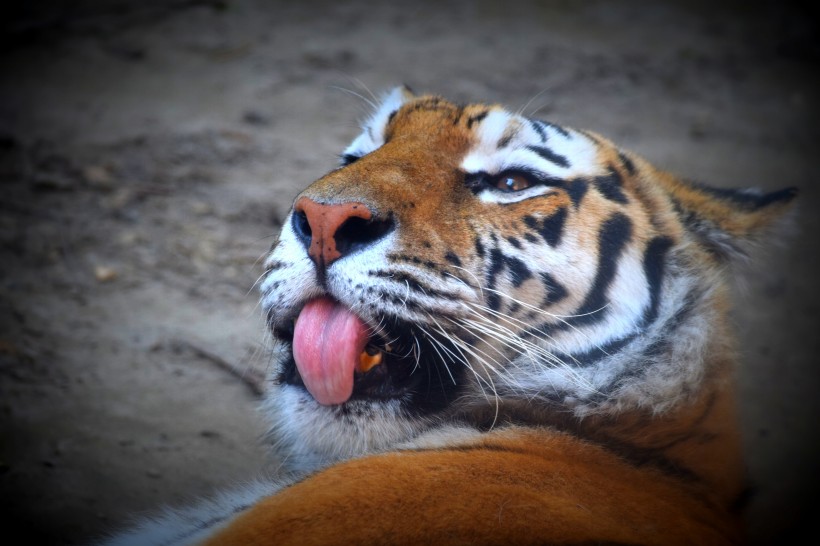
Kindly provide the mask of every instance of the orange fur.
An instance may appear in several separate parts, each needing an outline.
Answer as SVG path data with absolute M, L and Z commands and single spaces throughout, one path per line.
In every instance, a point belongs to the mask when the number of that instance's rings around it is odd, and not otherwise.
M 268 264 L 271 283 L 265 296 L 272 328 L 287 345 L 286 329 L 309 298 L 323 297 L 377 322 L 397 313 L 390 300 L 422 309 L 416 326 L 456 337 L 466 332 L 472 346 L 454 344 L 452 363 L 469 369 L 455 391 L 445 391 L 446 403 L 415 422 L 414 406 L 395 416 L 379 405 L 384 394 L 362 379 L 362 396 L 349 407 L 320 407 L 298 380 L 295 362 L 275 380 L 285 404 L 274 407 L 279 428 L 299 423 L 284 436 L 294 453 L 352 459 L 320 470 L 248 507 L 237 508 L 206 542 L 211 545 L 428 544 L 740 544 L 745 479 L 732 384 L 735 360 L 725 264 L 780 217 L 796 192 L 789 190 L 767 194 L 707 188 L 665 173 L 601 137 L 503 114 L 499 106 L 458 106 L 436 97 L 411 98 L 402 107 L 381 112 L 381 126 L 368 127 L 351 163 L 324 176 L 300 194 L 295 207 L 328 232 L 289 225 L 284 248 L 274 249 Z M 340 237 L 354 237 L 363 254 L 346 262 L 332 239 L 353 216 L 356 221 L 378 220 L 379 232 L 360 223 Z M 416 356 L 415 366 L 427 379 L 427 404 L 438 367 Z M 524 176 L 523 193 L 496 184 L 504 172 Z M 390 400 L 404 405 L 423 388 L 416 382 Z M 387 228 L 395 230 L 385 257 L 373 250 Z M 512 154 L 511 167 L 492 163 L 502 153 Z M 535 175 L 520 164 L 535 154 Z M 583 328 L 594 348 L 572 336 Z M 536 319 L 544 321 L 544 330 L 526 331 Z M 360 402 L 375 391 L 375 409 Z M 352 435 L 348 453 L 335 449 Z M 494 115 L 484 133 L 475 128 Z M 489 298 L 505 288 L 507 300 Z M 449 351 L 442 341 L 429 352 Z M 506 147 L 523 134 L 515 152 Z M 476 329 L 463 317 L 484 322 Z M 404 362 L 394 359 L 392 373 Z
M 382 455 L 338 465 L 261 502 L 208 542 L 212 546 L 355 544 L 658 544 L 726 544 L 739 542 L 738 519 L 723 507 L 720 499 L 699 483 L 684 484 L 653 468 L 636 468 L 601 447 L 549 429 L 515 429 L 487 435 L 486 440 L 460 448 Z
M 482 440 L 449 448 L 395 452 L 335 465 L 259 503 L 208 542 L 214 545 L 311 544 L 578 544 L 583 543 L 724 544 L 740 542 L 742 535 L 737 505 L 744 494 L 745 477 L 731 386 L 734 356 L 725 317 L 728 307 L 722 288 L 717 285 L 713 301 L 714 325 L 700 390 L 662 413 L 646 407 L 579 418 L 554 407 L 534 408 L 525 402 L 500 401 L 497 406 L 470 409 L 475 422 L 506 423 L 509 427 L 487 433 Z M 461 224 L 469 219 L 488 218 L 503 232 L 520 231 L 516 218 L 528 214 L 528 201 L 507 205 L 502 216 L 490 205 L 463 201 L 464 195 L 451 189 L 461 184 L 458 161 L 476 140 L 461 120 L 496 107 L 477 106 L 462 108 L 426 96 L 399 111 L 386 130 L 385 143 L 362 161 L 324 177 L 307 190 L 313 198 L 353 199 L 385 204 L 400 218 L 404 241 L 432 240 L 432 249 L 424 258 L 436 259 L 442 248 L 470 248 L 471 241 Z M 640 248 L 659 232 L 679 242 L 688 238 L 673 201 L 737 237 L 773 220 L 781 207 L 746 212 L 623 152 L 604 138 L 585 132 L 599 146 L 597 162 L 617 170 L 626 192 L 637 199 L 623 205 L 635 225 L 631 244 Z M 584 201 L 584 222 L 572 226 L 581 246 L 595 246 L 598 224 L 588 218 L 606 218 L 620 207 L 597 195 Z M 567 193 L 558 193 L 540 200 L 541 213 L 571 206 Z M 695 244 L 691 256 L 707 263 L 712 259 Z M 522 125 L 511 123 L 500 140 L 511 139 Z M 629 173 L 622 159 L 627 156 L 637 172 Z

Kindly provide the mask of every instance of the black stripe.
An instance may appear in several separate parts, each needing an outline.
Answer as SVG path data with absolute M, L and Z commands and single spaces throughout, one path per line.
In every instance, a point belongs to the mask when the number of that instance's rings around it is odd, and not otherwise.
M 464 113 L 464 106 L 462 105 L 458 105 L 457 108 L 453 121 L 453 126 L 458 125 Z
M 538 134 L 542 143 L 547 143 L 548 137 L 542 126 L 541 121 L 529 119 L 529 122 L 531 126 Z
M 634 164 L 629 157 L 622 152 L 619 152 L 619 158 L 627 172 L 630 176 L 635 174 L 636 170 Z
M 442 104 L 443 100 L 439 97 L 431 97 L 425 100 L 417 101 L 413 106 L 413 111 L 428 110 L 443 110 L 450 109 L 451 105 L 447 103 Z
M 650 303 L 636 328 L 639 332 L 643 330 L 657 319 L 665 262 L 665 257 L 674 242 L 668 237 L 656 237 L 648 245 L 644 255 L 644 270 L 650 289 Z M 583 353 L 566 356 L 580 367 L 587 367 L 612 354 L 619 351 L 638 336 L 638 332 L 620 339 L 612 341 L 601 347 Z M 642 372 L 642 368 L 635 370 L 627 370 L 612 379 L 609 385 L 600 389 L 599 396 L 604 399 L 627 379 L 634 377 Z M 653 343 L 643 351 L 643 357 L 656 357 L 668 348 L 668 343 L 660 340 Z M 670 321 L 666 326 L 669 331 L 664 335 L 664 339 L 669 339 L 669 334 L 679 326 L 679 321 L 689 313 L 685 304 L 674 321 Z M 647 358 L 640 358 L 636 360 L 642 362 Z M 588 401 L 595 402 L 594 397 Z
M 542 305 L 543 306 L 556 304 L 564 299 L 568 296 L 568 292 L 566 288 L 552 277 L 553 276 L 546 272 L 541 272 L 540 275 L 542 282 L 546 290 L 546 296 Z
M 549 122 L 541 120 L 536 120 L 544 126 L 550 128 L 554 130 L 563 136 L 567 138 L 571 138 L 570 133 L 564 128 L 559 125 Z
M 527 227 L 539 233 L 548 244 L 553 247 L 557 246 L 561 240 L 566 219 L 567 213 L 566 208 L 560 208 L 548 217 L 539 222 L 537 218 L 531 215 L 525 215 L 522 219 Z
M 588 189 L 588 184 L 582 180 L 575 180 L 570 182 L 566 186 L 566 190 L 572 202 L 576 209 L 578 208 L 581 201 L 585 195 Z
M 697 482 L 701 479 L 694 471 L 671 460 L 660 450 L 649 448 L 643 448 L 610 438 L 601 438 L 599 441 L 603 446 L 619 455 L 632 465 L 638 467 L 649 466 L 654 467 L 666 474 L 687 482 Z
M 575 367 L 584 368 L 591 366 L 606 357 L 618 352 L 637 337 L 639 333 L 634 333 L 628 335 L 623 338 L 611 341 L 602 346 L 598 346 L 583 353 L 563 354 L 557 355 L 563 363 L 565 362 Z M 605 399 L 609 395 L 600 392 L 595 394 L 603 395 Z M 594 396 L 585 401 L 590 402 L 594 401 Z
M 497 149 L 501 149 L 507 146 L 511 141 L 514 136 L 514 133 L 511 133 L 504 136 L 500 139 L 499 140 L 496 146 Z
M 486 443 L 480 443 L 482 444 L 462 445 L 456 445 L 439 448 L 419 448 L 412 451 L 440 451 L 463 452 L 473 452 L 482 451 L 508 453 L 527 454 L 526 450 L 502 444 Z
M 498 293 L 492 292 L 487 293 L 487 304 L 489 308 L 495 311 L 499 311 L 501 298 Z
M 625 204 L 629 202 L 622 189 L 622 180 L 619 174 L 615 170 L 610 170 L 609 174 L 593 178 L 592 182 L 601 194 L 606 198 L 614 202 Z
M 572 324 L 586 324 L 602 320 L 606 314 L 605 307 L 608 302 L 606 293 L 617 271 L 618 262 L 621 254 L 632 234 L 632 224 L 628 217 L 621 213 L 617 213 L 604 222 L 599 233 L 599 257 L 598 268 L 593 284 L 584 301 L 573 317 L 566 321 Z
M 462 262 L 461 261 L 457 255 L 450 251 L 448 251 L 444 256 L 447 261 L 456 266 L 461 266 Z
M 510 236 L 506 238 L 510 244 L 516 248 L 520 249 L 521 247 L 521 243 L 516 237 Z
M 499 248 L 493 248 L 490 252 L 490 265 L 486 277 L 486 285 L 489 289 L 487 295 L 487 303 L 490 308 L 494 310 L 499 310 L 501 305 L 500 296 L 494 290 L 497 286 L 498 276 L 502 273 L 505 268 L 509 270 L 510 280 L 514 287 L 518 287 L 527 280 L 533 277 L 533 274 L 523 261 L 517 258 L 505 255 Z
M 663 335 L 658 339 L 646 347 L 638 354 L 634 355 L 631 361 L 639 364 L 622 371 L 612 378 L 607 385 L 599 388 L 597 393 L 588 399 L 589 403 L 603 402 L 611 396 L 613 392 L 629 381 L 644 375 L 646 370 L 646 363 L 651 362 L 668 352 L 673 341 L 675 332 L 684 324 L 694 309 L 694 297 L 691 293 L 686 296 L 683 304 L 673 316 L 663 324 Z M 631 336 L 630 340 L 635 339 L 640 332 Z M 643 323 L 637 327 L 640 331 L 643 327 Z M 591 360 L 588 364 L 595 364 Z M 599 355 L 603 358 L 608 355 Z
M 405 311 L 415 312 L 421 315 L 429 314 L 431 310 L 426 304 L 416 299 L 412 295 L 408 296 L 403 294 L 395 294 L 380 290 L 372 292 L 373 298 L 377 298 L 381 302 L 387 302 L 393 304 L 397 309 L 392 316 L 407 320 Z M 456 315 L 439 309 L 435 309 L 437 319 L 449 319 L 455 322 L 459 317 Z M 369 304 L 363 298 L 358 299 L 363 306 Z M 384 332 L 391 332 L 388 328 Z M 390 316 L 389 312 L 386 316 Z
M 422 266 L 426 268 L 439 273 L 443 272 L 442 265 L 430 260 L 425 260 L 416 256 L 411 256 L 400 254 L 389 254 L 385 257 L 392 261 L 398 262 L 411 263 L 415 265 Z
M 467 123 L 467 129 L 471 129 L 474 123 L 479 123 L 488 115 L 489 111 L 486 110 L 482 112 L 472 116 L 468 118 Z
M 380 301 L 386 301 L 400 308 L 420 313 L 420 314 L 426 311 L 425 307 L 415 301 L 411 298 L 388 293 L 379 290 L 378 295 Z
M 680 201 L 672 197 L 671 201 L 676 212 L 687 230 L 696 236 L 697 239 L 704 249 L 722 260 L 728 260 L 734 251 L 743 254 L 743 250 L 738 246 L 734 240 L 721 237 L 722 231 L 714 222 L 700 216 L 693 211 L 685 209 Z
M 726 188 L 717 188 L 691 181 L 686 181 L 686 183 L 700 191 L 711 195 L 720 199 L 728 201 L 747 210 L 755 210 L 774 203 L 785 202 L 789 202 L 797 196 L 798 191 L 796 187 L 791 187 L 769 193 L 764 193 L 760 191 Z
M 404 294 L 395 294 L 381 290 L 370 291 L 371 297 L 367 302 L 364 298 L 359 298 L 359 302 L 363 305 L 369 304 L 375 298 L 382 302 L 387 302 L 392 304 L 398 309 L 392 314 L 386 312 L 385 318 L 405 321 L 408 320 L 406 315 L 405 310 L 415 312 L 421 315 L 429 315 L 431 310 L 425 303 Z M 451 313 L 441 309 L 435 309 L 436 317 L 446 322 L 449 321 L 455 322 L 460 319 L 459 315 Z M 387 326 L 383 331 L 392 333 L 394 336 L 398 333 Z M 431 355 L 422 348 L 421 358 Z M 468 342 L 469 335 L 464 335 L 464 341 Z M 453 370 L 454 376 L 456 370 Z
M 490 252 L 490 267 L 487 273 L 487 280 L 486 284 L 489 289 L 487 297 L 488 306 L 493 310 L 498 311 L 501 303 L 499 294 L 495 291 L 497 276 L 503 271 L 505 264 L 504 256 L 499 249 L 493 248 Z
M 700 413 L 688 426 L 687 431 L 678 434 L 661 444 L 654 445 L 652 449 L 663 450 L 667 450 L 684 442 L 691 440 L 696 440 L 702 443 L 704 440 L 711 441 L 715 439 L 715 435 L 702 430 L 698 431 L 696 430 L 706 422 L 715 408 L 717 400 L 717 392 L 712 392 Z
M 264 296 L 267 297 L 271 296 L 278 288 L 282 285 L 283 281 L 275 281 L 269 286 L 264 290 Z
M 652 467 L 669 476 L 681 481 L 696 484 L 703 478 L 691 469 L 673 460 L 661 449 L 654 447 L 642 447 L 608 434 L 607 431 L 613 423 L 605 420 L 600 427 L 585 427 L 572 417 L 562 418 L 561 412 L 551 412 L 551 425 L 556 429 L 600 447 L 607 451 L 616 455 L 635 468 Z M 533 426 L 533 421 L 521 415 L 510 414 L 505 420 L 512 425 Z M 586 541 L 581 540 L 577 542 L 549 542 L 549 544 L 581 544 L 598 545 L 621 544 L 616 542 Z M 487 446 L 479 445 L 471 446 L 454 446 L 453 450 L 464 451 L 479 451 Z M 500 394 L 520 398 L 520 393 L 511 392 L 500 385 L 498 389 Z M 496 424 L 495 418 L 490 418 L 487 423 L 475 424 L 480 430 Z M 514 453 L 518 450 L 513 446 L 508 451 Z
M 556 153 L 546 147 L 530 145 L 526 148 L 534 152 L 544 159 L 561 167 L 565 168 L 569 167 L 569 162 L 566 157 Z
M 657 317 L 660 300 L 663 277 L 666 262 L 665 260 L 667 253 L 673 244 L 672 238 L 661 236 L 651 240 L 646 249 L 644 255 L 644 272 L 649 285 L 650 295 L 650 304 L 644 314 L 642 322 L 644 327 L 652 323 Z
M 610 450 L 624 458 L 627 462 L 637 467 L 650 466 L 654 467 L 666 474 L 687 482 L 699 482 L 703 478 L 690 468 L 679 463 L 669 458 L 666 452 L 673 446 L 699 437 L 703 440 L 712 441 L 716 436 L 707 433 L 693 434 L 687 431 L 666 443 L 649 447 L 641 447 L 605 434 L 607 433 L 598 434 L 594 431 L 579 431 L 581 436 Z M 714 394 L 707 403 L 705 408 L 692 427 L 696 427 L 712 413 L 715 398 Z
M 361 156 L 353 154 L 343 154 L 341 157 L 341 165 L 344 166 L 350 165 L 361 158 Z
M 531 215 L 525 215 L 522 219 L 526 226 L 535 231 L 539 231 L 539 226 L 538 219 Z
M 437 297 L 452 301 L 460 298 L 458 296 L 448 292 L 444 292 L 431 287 L 427 284 L 415 277 L 405 272 L 395 272 L 380 270 L 372 270 L 367 273 L 373 277 L 389 279 L 399 284 L 404 283 L 413 291 L 429 296 Z
M 513 257 L 505 256 L 505 262 L 510 271 L 511 279 L 514 287 L 519 287 L 523 282 L 532 277 L 532 274 L 528 267 L 520 259 Z
M 547 322 L 534 326 L 519 334 L 522 338 L 533 337 L 541 338 L 548 337 L 553 333 L 579 325 L 599 322 L 605 318 L 607 300 L 606 292 L 617 271 L 618 260 L 623 249 L 631 237 L 632 225 L 630 220 L 622 213 L 616 213 L 603 224 L 599 234 L 599 258 L 598 269 L 592 286 L 581 306 L 569 317 L 557 324 Z
M 485 255 L 485 249 L 478 236 L 476 236 L 475 241 L 475 245 L 476 253 L 478 257 L 483 258 Z
M 688 319 L 694 310 L 696 299 L 701 296 L 693 291 L 687 294 L 682 305 L 676 311 L 669 320 L 663 324 L 664 335 L 643 350 L 643 357 L 638 360 L 643 361 L 649 359 L 658 357 L 668 351 L 674 339 L 674 334 Z

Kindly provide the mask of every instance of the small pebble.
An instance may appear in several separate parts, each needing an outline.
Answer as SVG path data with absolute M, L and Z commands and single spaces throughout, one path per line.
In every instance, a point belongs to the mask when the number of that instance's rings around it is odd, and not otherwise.
M 115 280 L 118 276 L 118 272 L 114 269 L 110 267 L 106 266 L 96 266 L 94 270 L 94 275 L 97 281 L 102 283 L 105 282 L 109 282 Z

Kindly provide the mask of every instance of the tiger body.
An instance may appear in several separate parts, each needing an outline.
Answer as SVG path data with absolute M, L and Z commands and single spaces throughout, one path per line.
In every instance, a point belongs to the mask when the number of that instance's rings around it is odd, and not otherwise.
M 718 190 L 678 179 L 597 135 L 515 115 L 498 106 L 454 104 L 436 96 L 416 97 L 402 87 L 387 95 L 342 157 L 342 165 L 303 190 L 267 259 L 261 301 L 278 348 L 263 411 L 271 420 L 270 438 L 283 465 L 283 475 L 240 493 L 144 523 L 139 533 L 120 536 L 121 544 L 148 538 L 157 544 L 317 544 L 356 543 L 543 544 L 547 543 L 730 544 L 742 541 L 738 505 L 746 489 L 732 382 L 736 350 L 727 317 L 731 265 L 780 220 L 796 192 L 790 189 L 768 194 L 747 190 Z

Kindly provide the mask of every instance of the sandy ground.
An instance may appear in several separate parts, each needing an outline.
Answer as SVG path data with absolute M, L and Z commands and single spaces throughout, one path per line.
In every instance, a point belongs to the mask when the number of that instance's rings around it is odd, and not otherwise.
M 41 2 L 3 14 L 0 99 L 0 489 L 3 529 L 25 529 L 33 544 L 78 544 L 122 523 L 130 514 L 204 494 L 272 467 L 258 440 L 265 427 L 254 411 L 259 398 L 253 379 L 265 370 L 270 356 L 253 286 L 262 271 L 258 259 L 267 251 L 296 191 L 331 167 L 366 109 L 364 97 L 400 83 L 462 101 L 497 101 L 560 123 L 596 130 L 671 170 L 721 186 L 801 187 L 801 211 L 795 236 L 768 261 L 753 266 L 736 314 L 744 359 L 739 379 L 748 463 L 757 488 L 749 509 L 754 543 L 777 542 L 819 514 L 813 502 L 820 449 L 815 423 L 820 410 L 818 354 L 818 189 L 816 179 L 818 68 L 817 16 L 784 3 L 656 2 L 413 2 L 366 8 L 372 2 L 155 1 Z

